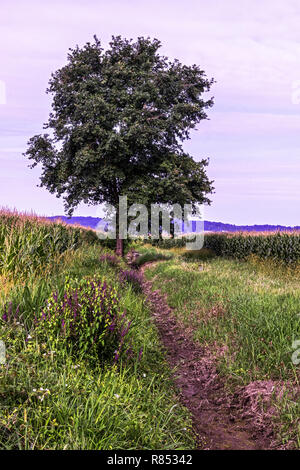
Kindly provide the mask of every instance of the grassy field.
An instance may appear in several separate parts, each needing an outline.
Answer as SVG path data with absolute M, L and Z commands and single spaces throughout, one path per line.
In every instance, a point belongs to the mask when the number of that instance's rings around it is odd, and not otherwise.
M 112 252 L 101 247 L 93 235 L 82 230 L 48 223 L 32 218 L 11 214 L 9 231 L 7 223 L 9 214 L 5 213 L 0 220 L 1 243 L 0 326 L 0 339 L 6 344 L 6 364 L 0 365 L 0 449 L 192 449 L 195 445 L 191 430 L 191 421 L 186 409 L 179 404 L 161 348 L 156 330 L 152 323 L 144 298 L 130 282 L 130 276 L 120 277 L 120 271 L 128 269 L 123 261 L 116 261 Z M 97 313 L 101 305 L 100 318 L 115 309 L 115 319 L 126 319 L 126 329 L 117 330 L 112 322 L 99 325 L 89 315 L 90 311 Z M 77 329 L 69 323 L 77 295 L 81 296 L 75 307 L 80 307 L 79 316 L 90 322 L 91 327 L 82 334 L 79 323 Z M 99 360 L 91 348 L 87 351 L 85 347 L 91 337 L 87 335 L 88 330 L 99 332 L 100 327 L 103 341 Z M 49 247 L 59 233 L 65 233 L 65 245 L 56 256 L 48 256 Z M 101 298 L 88 296 L 95 284 L 105 286 L 104 309 Z M 108 346 L 108 341 L 121 352 L 118 358 Z M 30 252 L 35 254 L 34 266 L 28 264 Z M 75 337 L 80 347 L 69 347 Z M 11 264 L 6 260 L 11 252 Z M 56 243 L 62 243 L 59 236 Z
M 1 211 L 0 219 L 0 338 L 6 345 L 6 363 L 0 366 L 0 449 L 192 449 L 196 446 L 191 427 L 191 416 L 179 402 L 160 342 L 140 285 L 140 274 L 102 245 L 92 231 L 50 222 L 38 218 Z M 278 441 L 300 449 L 299 367 L 292 362 L 293 342 L 300 339 L 300 274 L 296 267 L 251 256 L 245 261 L 220 257 L 210 248 L 188 253 L 180 246 L 164 249 L 137 242 L 130 245 L 141 253 L 134 264 L 139 267 L 145 263 L 157 262 L 146 269 L 146 276 L 153 281 L 153 287 L 165 293 L 179 324 L 190 333 L 195 341 L 211 351 L 228 394 L 234 394 L 237 389 L 250 387 L 254 394 L 273 384 L 280 394 L 274 393 L 271 398 L 272 411 L 271 418 Z M 271 406 L 262 402 L 261 407 Z
M 298 271 L 276 266 L 275 264 L 263 262 L 253 258 L 246 262 L 212 256 L 207 250 L 197 253 L 187 255 L 183 249 L 172 249 L 173 258 L 167 261 L 157 263 L 146 271 L 148 278 L 153 280 L 154 288 L 158 288 L 167 294 L 168 301 L 180 323 L 192 333 L 194 340 L 209 348 L 217 361 L 219 373 L 224 377 L 228 390 L 234 392 L 236 387 L 263 384 L 271 382 L 279 387 L 282 392 L 280 399 L 274 395 L 274 425 L 279 439 L 284 443 L 290 441 L 298 448 L 300 447 L 300 435 L 299 368 L 292 363 L 292 342 L 300 339 L 300 277 Z M 153 252 L 153 248 L 144 247 L 141 251 Z M 170 250 L 159 250 L 160 253 L 168 254 Z

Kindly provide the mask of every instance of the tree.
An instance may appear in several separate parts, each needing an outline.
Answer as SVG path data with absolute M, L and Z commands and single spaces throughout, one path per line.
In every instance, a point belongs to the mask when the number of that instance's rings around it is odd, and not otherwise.
M 92 205 L 108 203 L 118 208 L 119 196 L 127 195 L 129 203 L 137 202 L 146 204 L 155 203 L 211 203 L 206 195 L 212 192 L 212 182 L 207 179 L 205 168 L 209 162 L 206 158 L 198 162 L 182 150 L 182 142 L 189 137 L 190 130 L 207 117 L 205 110 L 213 105 L 213 98 L 205 100 L 201 96 L 209 90 L 214 80 L 206 78 L 205 73 L 197 65 L 190 66 L 182 65 L 176 58 L 173 62 L 157 53 L 161 45 L 160 40 L 140 37 L 135 41 L 113 36 L 108 49 L 104 51 L 98 38 L 94 35 L 94 42 L 69 50 L 67 65 L 52 74 L 47 92 L 53 94 L 52 111 L 43 129 L 49 129 L 51 134 L 36 135 L 29 140 L 25 155 L 33 162 L 30 167 L 42 164 L 41 185 L 64 200 L 65 210 L 71 215 L 78 204 L 82 202 Z M 123 253 L 122 240 L 117 239 L 117 253 Z

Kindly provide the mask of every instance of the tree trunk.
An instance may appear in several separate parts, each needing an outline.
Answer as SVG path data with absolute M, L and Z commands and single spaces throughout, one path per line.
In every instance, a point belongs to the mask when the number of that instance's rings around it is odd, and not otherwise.
M 124 254 L 123 239 L 121 239 L 119 238 L 119 234 L 117 234 L 116 245 L 116 255 L 122 257 L 123 257 Z

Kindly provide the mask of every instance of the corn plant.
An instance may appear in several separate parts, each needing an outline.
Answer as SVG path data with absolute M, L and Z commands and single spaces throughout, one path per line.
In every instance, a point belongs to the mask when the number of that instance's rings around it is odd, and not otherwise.
M 5 210 L 0 210 L 0 274 L 11 274 L 21 276 L 27 276 L 44 269 L 68 250 L 74 250 L 86 242 L 90 243 L 98 240 L 95 232 L 80 227 L 72 226 L 58 222 L 51 222 L 46 219 L 40 217 L 13 212 Z

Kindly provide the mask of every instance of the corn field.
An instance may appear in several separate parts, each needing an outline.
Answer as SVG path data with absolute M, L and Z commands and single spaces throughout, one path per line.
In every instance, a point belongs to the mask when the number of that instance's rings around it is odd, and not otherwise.
M 269 258 L 289 264 L 294 264 L 300 260 L 300 233 L 296 231 L 294 232 L 253 232 L 231 233 L 207 233 L 204 237 L 204 248 L 211 250 L 218 256 L 223 256 L 243 260 L 251 255 L 255 255 L 263 259 Z M 166 249 L 175 248 L 183 248 L 187 240 L 183 237 L 176 239 L 167 238 L 159 240 L 153 240 L 151 243 L 155 246 Z
M 39 217 L 10 211 L 1 209 L 0 212 L 0 274 L 16 274 L 24 276 L 29 275 L 44 268 L 68 250 L 73 250 L 79 247 L 84 242 L 91 242 L 97 240 L 97 236 L 93 231 L 57 222 L 51 222 L 46 219 Z

